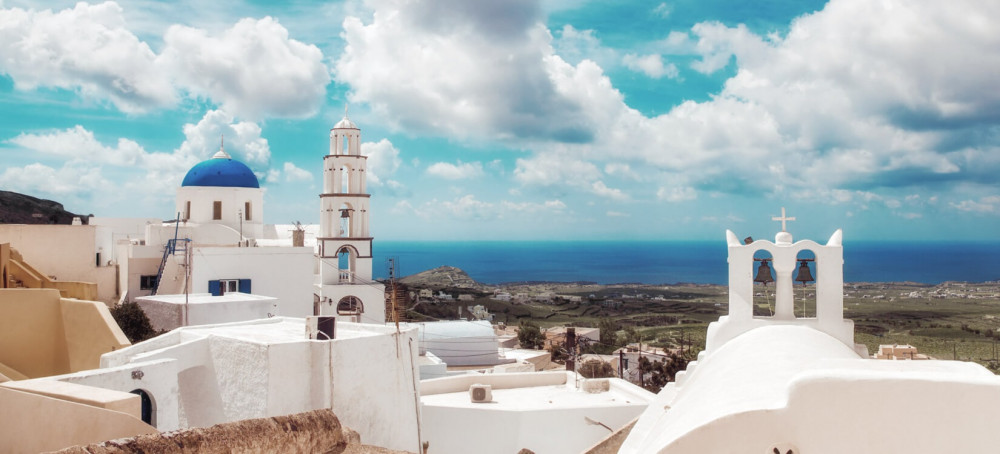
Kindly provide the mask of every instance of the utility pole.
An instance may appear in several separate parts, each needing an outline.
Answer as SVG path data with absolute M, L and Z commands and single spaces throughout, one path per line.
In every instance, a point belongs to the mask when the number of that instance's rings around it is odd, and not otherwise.
M 392 318 L 395 323 L 397 333 L 399 333 L 399 313 L 397 303 L 397 286 L 395 277 L 396 271 L 395 272 L 396 264 L 394 258 L 388 258 L 389 266 L 390 296 Z
M 566 344 L 568 356 L 566 363 L 566 371 L 575 371 L 576 342 L 575 327 L 566 327 Z
M 642 339 L 640 335 L 638 345 L 638 368 L 640 379 L 640 386 L 644 387 L 644 373 L 641 360 L 642 358 Z
M 624 378 L 625 361 L 624 356 L 624 349 L 619 349 L 619 378 Z

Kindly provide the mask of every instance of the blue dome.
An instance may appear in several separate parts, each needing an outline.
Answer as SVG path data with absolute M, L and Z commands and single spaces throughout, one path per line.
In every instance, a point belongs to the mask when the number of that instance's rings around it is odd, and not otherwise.
M 227 157 L 223 158 L 216 157 L 197 164 L 189 170 L 182 182 L 182 186 L 238 187 L 249 188 L 259 188 L 259 183 L 253 172 L 243 163 Z

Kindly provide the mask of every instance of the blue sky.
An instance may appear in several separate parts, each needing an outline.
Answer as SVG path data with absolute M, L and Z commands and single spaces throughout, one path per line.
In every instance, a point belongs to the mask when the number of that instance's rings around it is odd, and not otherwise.
M 174 192 L 188 168 L 214 154 L 224 133 L 227 150 L 257 172 L 265 189 L 265 223 L 318 222 L 322 156 L 327 153 L 328 131 L 348 106 L 368 153 L 373 233 L 377 239 L 409 240 L 642 239 L 722 239 L 725 228 L 763 239 L 779 228 L 771 219 L 784 206 L 797 220 L 788 227 L 798 238 L 824 239 L 841 227 L 846 239 L 995 240 L 1000 227 L 1000 91 L 995 80 L 1000 71 L 1000 5 L 976 0 L 945 2 L 891 0 L 777 1 L 538 1 L 388 0 L 289 3 L 277 8 L 266 2 L 125 1 L 100 3 L 0 0 L 0 188 L 62 202 L 70 211 L 115 217 L 172 217 Z

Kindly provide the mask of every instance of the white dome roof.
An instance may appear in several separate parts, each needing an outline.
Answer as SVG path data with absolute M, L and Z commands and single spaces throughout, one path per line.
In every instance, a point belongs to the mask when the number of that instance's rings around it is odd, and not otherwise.
M 346 116 L 334 126 L 334 129 L 358 129 L 356 125 Z

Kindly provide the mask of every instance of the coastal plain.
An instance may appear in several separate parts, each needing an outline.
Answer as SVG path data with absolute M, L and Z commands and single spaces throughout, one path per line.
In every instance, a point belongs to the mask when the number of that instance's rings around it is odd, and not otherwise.
M 414 320 L 453 319 L 470 317 L 469 308 L 480 304 L 499 322 L 512 326 L 525 319 L 542 327 L 563 326 L 597 327 L 602 319 L 612 319 L 620 330 L 634 329 L 644 344 L 669 349 L 682 349 L 689 355 L 696 355 L 705 345 L 706 326 L 728 312 L 728 289 L 725 285 L 693 284 L 654 285 L 633 283 L 603 285 L 592 283 L 522 282 L 491 285 L 476 282 L 458 268 L 443 267 L 401 279 L 415 295 L 407 315 Z M 956 359 L 977 362 L 996 372 L 1000 369 L 997 347 L 1000 331 L 1000 281 L 977 283 L 949 282 L 933 285 L 909 282 L 887 283 L 846 283 L 844 287 L 844 315 L 855 322 L 855 342 L 866 345 L 871 355 L 883 344 L 911 344 L 921 353 L 937 359 Z M 815 292 L 812 284 L 796 284 L 794 291 L 797 317 L 815 316 Z M 755 286 L 755 315 L 768 316 L 774 301 L 773 286 Z M 421 298 L 416 296 L 421 288 L 431 290 L 435 296 Z M 501 294 L 509 295 L 510 300 L 496 299 Z

